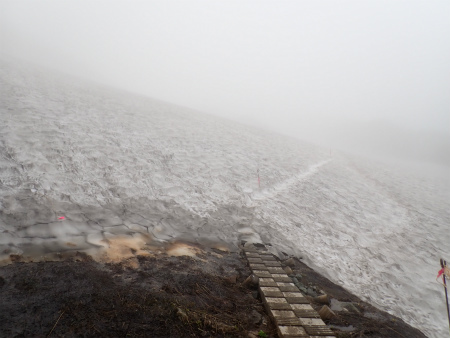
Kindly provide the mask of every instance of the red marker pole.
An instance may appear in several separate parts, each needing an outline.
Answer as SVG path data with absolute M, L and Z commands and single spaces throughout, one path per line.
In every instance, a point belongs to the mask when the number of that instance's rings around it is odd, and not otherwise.
M 448 298 L 448 294 L 446 280 L 446 276 L 444 271 L 443 275 L 443 279 L 445 291 L 446 301 L 447 311 L 449 323 L 449 331 L 450 329 L 450 315 Z M 445 269 L 447 262 L 441 258 L 440 261 L 441 266 L 444 270 L 445 272 Z

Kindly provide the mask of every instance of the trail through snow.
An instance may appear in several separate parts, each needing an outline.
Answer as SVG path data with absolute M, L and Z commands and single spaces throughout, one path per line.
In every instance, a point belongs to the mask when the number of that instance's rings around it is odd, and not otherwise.
M 440 257 L 450 259 L 450 207 L 450 181 L 447 168 L 436 170 L 433 175 L 423 174 L 337 153 L 330 160 L 329 151 L 294 139 L 252 128 L 157 101 L 33 70 L 0 63 L 0 262 L 6 263 L 14 253 L 37 260 L 54 259 L 69 252 L 84 251 L 93 254 L 106 249 L 114 242 L 126 243 L 134 250 L 155 250 L 154 243 L 182 238 L 205 243 L 229 243 L 232 247 L 241 239 L 271 243 L 274 250 L 298 256 L 331 279 L 373 304 L 400 317 L 433 338 L 440 338 L 448 334 L 442 287 L 435 282 Z M 259 168 L 262 189 L 258 189 L 257 172 Z
M 291 177 L 281 182 L 279 182 L 270 187 L 261 189 L 252 193 L 250 198 L 254 201 L 259 201 L 276 198 L 279 194 L 284 192 L 291 188 L 295 185 L 313 175 L 317 172 L 319 168 L 325 165 L 331 161 L 331 159 L 327 159 L 329 160 L 324 160 L 312 165 L 305 171 Z M 250 206 L 255 206 L 253 205 L 247 205 Z

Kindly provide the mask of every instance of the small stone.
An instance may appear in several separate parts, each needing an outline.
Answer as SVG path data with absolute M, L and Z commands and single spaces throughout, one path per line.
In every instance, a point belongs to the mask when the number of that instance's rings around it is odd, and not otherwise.
M 312 297 L 317 297 L 318 295 L 313 289 L 308 287 L 306 290 L 306 294 Z
M 262 316 L 258 311 L 254 310 L 250 313 L 249 318 L 249 320 L 251 324 L 255 325 L 259 325 L 262 321 Z
M 329 296 L 325 294 L 325 295 L 318 296 L 312 299 L 317 303 L 320 304 L 330 305 L 330 298 Z
M 307 289 L 302 285 L 297 285 L 297 286 L 300 290 L 302 292 L 305 294 L 307 294 Z
M 286 259 L 288 260 L 283 261 L 283 265 L 291 267 L 295 267 L 295 262 L 294 258 L 290 257 L 292 258 Z
M 259 331 L 249 331 L 248 334 L 248 338 L 260 338 Z
M 293 270 L 288 266 L 286 266 L 283 268 L 287 275 L 293 275 Z
M 354 313 L 358 313 L 359 314 L 360 312 L 353 303 L 349 303 L 345 305 L 344 304 L 344 308 L 349 311 Z
M 237 280 L 237 276 L 235 275 L 231 275 L 233 276 L 227 277 L 225 278 L 225 282 L 229 283 L 230 284 L 236 284 Z
M 244 286 L 250 287 L 254 287 L 258 285 L 259 283 L 259 277 L 258 277 L 253 274 L 251 274 L 243 283 Z
M 301 282 L 300 283 L 296 277 L 292 277 L 292 280 L 295 285 L 302 291 L 305 293 L 306 293 L 306 290 L 303 284 Z
M 189 320 L 189 319 L 186 313 L 183 309 L 179 308 L 177 308 L 177 314 L 183 322 L 188 322 Z
M 337 316 L 336 315 L 327 305 L 326 305 L 324 305 L 318 312 L 319 316 L 324 320 L 330 319 Z
M 258 299 L 259 293 L 258 291 L 252 291 L 252 296 L 254 299 Z

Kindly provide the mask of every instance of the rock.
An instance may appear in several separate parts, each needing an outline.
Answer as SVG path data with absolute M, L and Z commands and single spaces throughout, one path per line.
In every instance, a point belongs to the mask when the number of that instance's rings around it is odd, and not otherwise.
M 282 262 L 283 265 L 291 267 L 295 267 L 295 262 L 294 257 L 293 259 L 292 257 Z
M 311 287 L 307 287 L 309 288 L 306 288 L 306 294 L 307 294 L 314 298 L 318 296 L 318 295 Z
M 235 326 L 233 326 L 226 324 L 222 322 L 213 321 L 207 322 L 209 321 L 205 321 L 205 325 L 206 324 L 217 329 L 218 330 L 224 333 L 231 332 L 232 332 L 235 330 Z
M 286 266 L 283 268 L 287 275 L 293 275 L 293 270 L 288 266 Z
M 236 284 L 237 280 L 237 275 L 234 275 L 227 277 L 224 279 L 226 283 L 231 284 Z
M 259 293 L 258 291 L 252 291 L 252 296 L 254 299 L 258 299 Z
M 338 301 L 338 300 L 333 298 L 330 300 L 330 304 L 329 306 L 332 311 L 342 311 L 344 310 L 343 306 L 347 304 L 346 303 Z M 349 310 L 344 309 L 347 311 Z
M 253 309 L 249 316 L 249 320 L 251 324 L 255 325 L 259 325 L 262 321 L 262 315 L 257 311 Z
M 185 311 L 182 309 L 178 307 L 177 310 L 177 314 L 181 320 L 181 321 L 185 322 L 189 322 L 189 319 Z
M 313 301 L 319 304 L 323 304 L 330 305 L 330 298 L 329 296 L 325 294 L 325 295 L 318 296 L 314 298 L 313 297 Z
M 324 320 L 330 319 L 336 316 L 336 314 L 326 305 L 324 305 L 318 312 L 319 316 Z
M 280 251 L 276 248 L 272 246 L 268 247 L 267 250 L 275 256 L 281 261 L 285 260 L 289 257 L 284 254 L 284 253 Z
M 259 333 L 259 331 L 255 330 L 257 331 L 249 331 L 248 334 L 248 338 L 260 338 Z
M 259 283 L 259 278 L 253 274 L 252 274 L 243 282 L 243 286 L 250 287 L 254 287 L 258 285 Z
M 296 285 L 300 290 L 302 293 L 307 294 L 307 290 L 306 287 L 302 286 L 304 285 L 298 284 L 300 285 Z
M 296 277 L 292 277 L 292 280 L 295 286 L 297 286 L 300 290 L 301 291 L 305 294 L 307 293 L 307 289 L 305 287 L 302 283 L 298 281 Z
M 352 303 L 348 303 L 344 305 L 344 308 L 351 312 L 359 314 L 360 312 L 356 306 Z
M 253 250 L 257 249 L 255 245 L 254 244 L 250 242 L 247 242 L 242 246 L 246 249 Z

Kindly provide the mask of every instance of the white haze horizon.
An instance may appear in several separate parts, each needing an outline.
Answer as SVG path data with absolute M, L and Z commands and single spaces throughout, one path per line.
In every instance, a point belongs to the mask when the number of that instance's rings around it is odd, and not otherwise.
M 385 119 L 378 119 L 367 121 L 346 119 L 340 120 L 336 117 L 330 116 L 315 121 L 309 120 L 305 130 L 297 132 L 290 126 L 269 125 L 241 118 L 204 111 L 179 103 L 175 103 L 155 97 L 142 92 L 134 92 L 128 88 L 123 88 L 119 86 L 97 81 L 88 77 L 79 76 L 73 73 L 31 62 L 21 58 L 4 55 L 1 60 L 8 64 L 47 72 L 57 77 L 64 76 L 89 83 L 95 86 L 106 87 L 112 90 L 127 92 L 182 108 L 197 113 L 210 115 L 259 129 L 291 137 L 323 147 L 328 148 L 330 152 L 341 151 L 395 165 L 419 168 L 423 172 L 430 171 L 430 175 L 436 170 L 446 170 L 450 165 L 450 134 L 432 129 L 427 130 L 411 128 L 406 128 Z
M 135 1 L 132 6 L 123 1 L 19 1 L 1 0 L 0 5 L 0 58 L 17 58 L 72 75 L 167 102 L 291 136 L 336 149 L 341 149 L 372 157 L 450 165 L 450 24 L 445 13 L 450 12 L 450 4 L 446 1 L 338 1 L 286 1 L 280 4 L 272 1 Z

